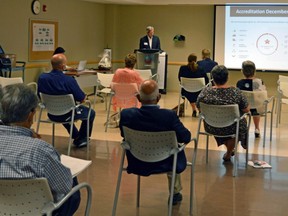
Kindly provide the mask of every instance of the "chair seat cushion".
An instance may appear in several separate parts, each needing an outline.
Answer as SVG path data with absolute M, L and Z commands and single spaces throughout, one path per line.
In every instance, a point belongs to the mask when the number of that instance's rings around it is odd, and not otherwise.
M 158 174 L 172 171 L 173 160 L 173 156 L 170 157 L 164 160 L 157 162 L 152 162 L 154 163 L 149 162 L 145 162 L 137 159 L 128 151 L 126 151 L 128 163 L 127 172 L 129 174 L 133 173 L 134 174 L 144 176 L 148 176 L 152 174 Z M 178 153 L 177 162 L 176 173 L 180 173 L 184 171 L 187 165 L 187 161 L 186 158 L 185 153 L 186 152 L 182 151 Z

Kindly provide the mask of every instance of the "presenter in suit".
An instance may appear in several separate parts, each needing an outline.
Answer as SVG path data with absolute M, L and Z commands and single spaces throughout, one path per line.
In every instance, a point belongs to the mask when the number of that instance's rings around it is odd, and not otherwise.
M 155 132 L 162 131 L 175 131 L 178 143 L 189 143 L 191 139 L 191 132 L 183 125 L 174 111 L 167 109 L 161 109 L 157 104 L 161 97 L 157 83 L 153 80 L 145 80 L 141 85 L 137 98 L 142 104 L 141 108 L 134 108 L 123 109 L 120 114 L 120 124 L 121 136 L 124 138 L 123 125 L 135 130 Z M 127 172 L 145 176 L 161 172 L 170 172 L 167 174 L 169 186 L 170 189 L 172 176 L 171 169 L 172 171 L 173 156 L 157 163 L 149 163 L 137 160 L 128 150 L 127 155 L 128 163 Z M 182 201 L 182 195 L 180 192 L 182 188 L 181 184 L 180 173 L 186 169 L 186 160 L 185 151 L 178 152 L 175 184 L 173 198 L 173 206 Z
M 160 41 L 159 37 L 155 36 L 154 33 L 154 27 L 150 26 L 147 26 L 146 29 L 146 33 L 148 34 L 140 39 L 139 47 L 140 51 L 142 49 L 154 49 L 161 50 Z

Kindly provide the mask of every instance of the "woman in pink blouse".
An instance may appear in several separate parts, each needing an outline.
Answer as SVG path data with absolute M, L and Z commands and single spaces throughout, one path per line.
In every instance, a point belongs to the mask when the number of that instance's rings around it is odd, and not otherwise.
M 121 68 L 117 69 L 113 77 L 112 82 L 113 83 L 136 83 L 139 89 L 140 84 L 144 81 L 143 80 L 140 76 L 139 72 L 135 71 L 134 68 L 134 67 L 136 63 L 136 55 L 134 54 L 128 54 L 125 58 L 125 68 Z M 112 102 L 114 111 L 116 111 L 117 105 L 117 98 L 113 97 Z M 125 106 L 128 108 L 128 107 L 132 107 L 135 106 L 135 102 L 134 100 L 130 102 L 127 102 Z M 141 104 L 139 103 L 138 102 L 137 107 L 140 107 Z

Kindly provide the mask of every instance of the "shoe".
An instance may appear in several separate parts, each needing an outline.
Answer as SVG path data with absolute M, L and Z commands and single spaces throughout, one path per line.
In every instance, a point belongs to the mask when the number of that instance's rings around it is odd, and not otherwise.
M 222 160 L 223 158 L 224 162 L 230 162 L 231 161 L 231 157 L 228 158 L 226 155 L 226 153 L 224 154 Z M 231 155 L 232 157 L 232 152 Z
M 257 129 L 255 129 L 254 134 L 255 134 L 255 138 L 260 138 L 260 131 Z
M 173 199 L 172 204 L 173 206 L 178 204 L 178 203 L 182 201 L 183 198 L 181 193 L 177 193 L 173 195 Z M 168 199 L 168 206 L 169 204 L 170 196 Z
M 73 143 L 77 148 L 79 148 L 86 147 L 87 145 L 87 138 L 77 138 L 79 139 L 75 139 Z M 89 139 L 90 141 L 90 138 Z
M 192 117 L 197 117 L 197 112 L 194 110 L 192 114 Z

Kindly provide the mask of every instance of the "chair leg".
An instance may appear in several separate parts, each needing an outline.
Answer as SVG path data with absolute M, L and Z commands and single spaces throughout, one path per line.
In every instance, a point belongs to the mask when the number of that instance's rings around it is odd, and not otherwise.
M 233 172 L 233 177 L 236 177 L 237 175 L 238 161 L 238 140 L 237 143 L 235 143 L 234 159 Z
M 52 123 L 52 145 L 54 148 L 55 144 L 55 125 L 56 124 Z
M 265 112 L 264 123 L 264 128 L 263 141 L 263 147 L 265 147 L 266 133 L 267 119 L 267 112 Z
M 209 145 L 209 135 L 206 135 L 206 164 L 208 163 L 208 159 Z
M 270 114 L 270 143 L 272 141 L 272 137 L 273 123 L 273 110 Z
M 90 143 L 89 137 L 90 139 L 90 132 L 89 134 L 90 128 L 90 120 L 91 110 L 89 110 L 87 118 L 87 129 L 86 134 L 87 142 L 86 140 L 87 144 L 87 160 L 89 157 Z M 96 99 L 96 96 L 95 97 Z
M 139 174 L 137 177 L 137 199 L 136 206 L 139 207 L 140 205 L 140 179 L 141 181 L 140 177 L 141 178 Z
M 37 123 L 36 132 L 37 133 L 39 133 L 40 121 L 41 121 L 42 111 L 43 111 L 41 107 L 40 109 Z
M 67 155 L 70 156 L 71 149 L 72 143 L 72 139 L 73 129 L 74 119 L 72 116 L 72 121 L 70 123 L 70 131 L 69 135 L 70 133 L 68 147 L 68 151 Z
M 179 116 L 180 111 L 180 107 L 181 93 L 181 89 L 180 92 L 178 100 L 177 114 L 178 118 Z
M 111 95 L 109 105 L 107 113 L 106 123 L 105 128 L 105 132 L 107 132 L 107 130 L 109 122 L 109 117 L 110 115 L 111 103 L 113 95 L 112 97 Z
M 112 212 L 112 216 L 115 216 L 116 215 L 116 211 L 118 200 L 120 187 L 122 175 L 124 162 L 125 154 L 126 154 L 124 149 L 122 153 L 120 165 L 118 173 L 118 178 L 116 188 L 114 200 Z
M 191 168 L 190 185 L 190 205 L 189 212 L 191 216 L 193 213 L 193 206 L 194 190 L 194 179 L 195 167 L 196 159 L 198 144 L 198 140 L 195 140 L 194 138 L 194 144 L 195 142 L 194 148 L 194 152 L 192 160 Z
M 177 158 L 177 153 L 175 153 L 173 159 L 173 165 L 172 178 L 170 190 L 169 203 L 169 205 L 168 216 L 172 216 L 172 212 L 173 200 L 174 191 L 175 179 L 176 172 Z
M 279 99 L 278 105 L 277 108 L 278 106 L 277 115 L 276 128 L 278 128 L 278 126 L 280 123 L 281 118 L 281 114 L 282 106 L 281 108 L 282 105 L 281 100 L 283 99 Z

